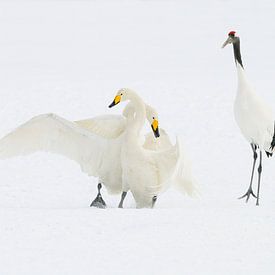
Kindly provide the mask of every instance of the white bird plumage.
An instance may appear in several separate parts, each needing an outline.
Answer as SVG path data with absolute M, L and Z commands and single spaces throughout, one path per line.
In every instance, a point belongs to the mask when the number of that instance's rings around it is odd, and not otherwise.
M 192 168 L 192 164 L 190 159 L 188 156 L 187 151 L 182 141 L 178 141 L 179 149 L 180 153 L 175 172 L 173 176 L 170 180 L 171 184 L 179 191 L 183 194 L 187 194 L 188 196 L 193 197 L 197 196 L 199 193 L 196 180 L 193 175 Z M 156 139 L 150 131 L 146 136 L 145 142 L 143 146 L 145 149 L 158 151 L 162 151 L 170 149 L 174 146 L 170 140 L 168 135 L 164 129 L 160 128 L 159 130 L 160 134 L 160 137 Z
M 238 81 L 238 87 L 234 105 L 234 111 L 235 119 L 243 135 L 250 144 L 253 151 L 253 160 L 252 173 L 249 187 L 246 193 L 241 198 L 246 198 L 248 202 L 250 195 L 251 195 L 257 198 L 256 204 L 259 205 L 259 196 L 262 167 L 262 151 L 265 151 L 268 157 L 272 156 L 274 145 L 274 117 L 271 108 L 257 95 L 247 79 L 243 67 L 240 49 L 240 39 L 236 36 L 234 30 L 228 34 L 228 39 L 223 43 L 223 48 L 228 44 L 233 43 L 234 56 L 236 65 Z M 252 187 L 255 165 L 257 158 L 257 150 L 259 150 L 260 158 L 258 169 L 258 181 L 257 196 L 253 193 Z
M 234 113 L 236 121 L 242 133 L 246 139 L 250 143 L 257 144 L 260 150 L 264 150 L 267 152 L 273 153 L 270 148 L 273 136 L 274 128 L 274 123 L 273 114 L 271 108 L 257 95 L 245 76 L 244 70 L 238 62 L 237 64 L 238 86 L 237 94 L 235 99 L 234 108 Z
M 82 171 L 90 176 L 99 177 L 99 182 L 102 183 L 110 194 L 117 194 L 122 191 L 121 166 L 119 159 L 123 132 L 125 131 L 127 117 L 134 115 L 134 110 L 129 103 L 124 109 L 123 116 L 119 115 L 105 115 L 83 120 L 72 122 L 65 119 L 55 114 L 45 114 L 36 116 L 7 135 L 0 140 L 0 159 L 10 158 L 21 155 L 28 155 L 38 151 L 46 151 L 63 155 L 77 162 L 81 167 Z M 145 106 L 148 111 L 148 117 L 157 116 L 154 109 L 149 106 Z
M 121 167 L 120 156 L 121 150 L 122 136 L 125 131 L 127 118 L 134 117 L 135 111 L 134 107 L 129 103 L 125 108 L 122 115 L 105 115 L 73 122 L 67 120 L 54 114 L 47 114 L 36 116 L 7 135 L 0 140 L 0 158 L 3 159 L 23 155 L 28 155 L 37 151 L 46 151 L 63 155 L 77 162 L 81 167 L 82 171 L 91 176 L 99 177 L 99 183 L 103 183 L 110 194 L 120 193 L 122 190 Z M 145 104 L 147 119 L 149 122 L 154 116 L 157 120 L 157 112 L 151 107 Z M 145 138 L 145 144 L 151 150 L 157 150 L 152 141 L 148 133 Z M 164 143 L 167 143 L 166 139 L 170 140 L 166 134 L 162 139 Z M 183 189 L 180 191 L 188 193 L 188 189 Z M 165 146 L 162 143 L 162 150 Z
M 183 167 L 185 163 L 181 157 L 181 150 L 178 138 L 175 145 L 171 145 L 170 140 L 166 138 L 161 149 L 157 147 L 151 146 L 155 142 L 149 141 L 143 148 L 135 137 L 139 135 L 145 119 L 145 110 L 143 101 L 135 92 L 129 89 L 121 89 L 117 94 L 114 101 L 110 106 L 112 107 L 122 101 L 129 100 L 135 107 L 136 112 L 134 117 L 127 120 L 127 127 L 123 138 L 122 151 L 121 156 L 123 191 L 126 192 L 130 189 L 136 201 L 137 207 L 152 207 L 154 204 L 158 195 L 166 189 L 171 183 L 171 181 L 175 180 L 177 185 L 181 185 L 183 190 L 188 194 L 194 194 L 196 189 L 194 179 L 186 171 L 186 178 L 184 178 L 184 169 L 190 168 L 190 166 Z M 149 148 L 157 148 L 156 152 L 148 149 L 148 144 L 150 144 Z M 154 126 L 154 120 L 150 123 Z

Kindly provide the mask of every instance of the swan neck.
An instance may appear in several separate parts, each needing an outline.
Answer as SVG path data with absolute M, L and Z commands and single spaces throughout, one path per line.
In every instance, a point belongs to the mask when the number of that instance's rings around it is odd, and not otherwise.
M 137 94 L 133 93 L 132 93 L 130 97 L 130 100 L 133 105 L 132 106 L 134 107 L 135 111 L 135 115 L 133 119 L 131 119 L 131 124 L 130 122 L 129 128 L 138 136 L 145 122 L 146 113 L 145 106 L 144 102 L 142 100 Z
M 133 118 L 135 111 L 135 110 L 133 105 L 130 101 L 126 106 L 123 111 L 123 116 L 126 118 Z

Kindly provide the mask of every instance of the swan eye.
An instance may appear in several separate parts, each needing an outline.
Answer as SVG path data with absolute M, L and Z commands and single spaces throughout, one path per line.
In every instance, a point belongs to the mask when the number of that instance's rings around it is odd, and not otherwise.
M 122 96 L 124 94 L 121 93 L 120 95 Z
M 155 117 L 152 118 L 155 119 Z

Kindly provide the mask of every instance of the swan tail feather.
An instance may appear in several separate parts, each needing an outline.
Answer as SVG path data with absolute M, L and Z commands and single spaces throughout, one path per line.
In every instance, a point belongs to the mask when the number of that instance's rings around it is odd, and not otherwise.
M 192 167 L 191 162 L 186 153 L 186 151 L 178 137 L 177 136 L 177 140 L 176 145 L 178 149 L 178 159 L 173 180 L 173 186 L 179 191 L 184 194 L 186 194 L 191 197 L 197 197 L 199 194 L 197 183 L 196 179 L 193 176 L 192 171 Z

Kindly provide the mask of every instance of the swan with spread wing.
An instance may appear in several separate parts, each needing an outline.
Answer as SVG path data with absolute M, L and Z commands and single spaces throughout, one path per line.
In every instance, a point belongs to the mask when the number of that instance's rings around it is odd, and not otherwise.
M 119 207 L 122 207 L 127 190 L 122 188 L 121 151 L 123 139 L 128 124 L 128 120 L 132 121 L 136 115 L 136 106 L 129 102 L 123 111 L 123 115 L 105 115 L 73 122 L 54 114 L 45 114 L 37 116 L 33 118 L 10 133 L 0 140 L 0 159 L 4 159 L 21 155 L 27 155 L 39 151 L 46 151 L 63 155 L 77 162 L 81 167 L 82 171 L 91 176 L 99 177 L 98 190 L 98 195 L 91 205 L 105 209 L 106 205 L 101 195 L 100 190 L 103 183 L 109 194 L 116 194 L 123 191 Z M 160 128 L 161 137 L 157 139 L 155 137 L 159 135 L 156 125 L 158 122 L 157 112 L 147 104 L 143 103 L 145 110 L 147 119 L 155 131 L 155 135 L 148 133 L 145 137 L 145 143 L 138 133 L 135 137 L 137 143 L 143 144 L 144 148 L 153 151 L 163 151 L 173 147 L 168 136 L 164 130 Z M 182 192 L 192 196 L 195 192 L 194 183 L 190 167 L 190 163 L 186 158 L 186 154 L 182 153 L 179 162 L 181 168 L 173 179 L 174 185 L 179 188 Z
M 101 208 L 105 208 L 106 204 L 101 195 L 100 190 L 103 184 L 111 195 L 121 193 L 122 189 L 121 168 L 120 157 L 122 138 L 126 128 L 126 121 L 129 117 L 134 116 L 135 110 L 130 103 L 125 108 L 122 115 L 105 115 L 83 120 L 73 122 L 65 119 L 55 114 L 45 114 L 39 115 L 31 119 L 8 134 L 0 140 L 0 158 L 3 159 L 23 155 L 28 155 L 38 151 L 45 151 L 62 155 L 77 162 L 81 167 L 82 171 L 90 176 L 99 177 L 98 190 L 98 195 L 91 205 Z M 148 119 L 152 117 L 157 117 L 157 115 L 152 107 L 146 105 L 147 115 Z

